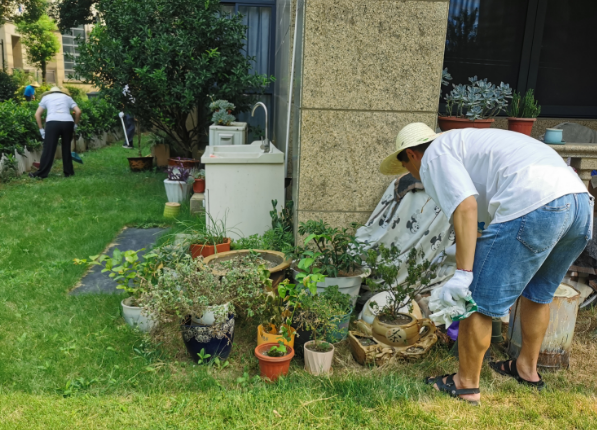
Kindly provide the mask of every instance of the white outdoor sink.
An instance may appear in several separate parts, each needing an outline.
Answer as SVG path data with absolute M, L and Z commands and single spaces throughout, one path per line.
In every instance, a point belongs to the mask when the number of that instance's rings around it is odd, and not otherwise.
M 263 141 L 256 141 L 248 145 L 225 145 L 207 146 L 201 160 L 205 164 L 269 164 L 284 163 L 284 154 L 270 143 L 270 152 L 265 154 L 260 147 Z

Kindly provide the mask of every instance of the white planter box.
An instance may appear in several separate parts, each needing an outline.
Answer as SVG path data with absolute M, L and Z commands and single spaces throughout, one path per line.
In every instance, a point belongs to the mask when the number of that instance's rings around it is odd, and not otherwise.
M 183 203 L 187 199 L 191 185 L 185 182 L 177 181 L 171 181 L 167 179 L 164 181 L 168 202 Z
M 211 125 L 209 131 L 209 146 L 224 145 L 243 145 L 247 144 L 248 138 L 248 127 L 247 123 L 241 122 L 232 122 L 230 126 Z

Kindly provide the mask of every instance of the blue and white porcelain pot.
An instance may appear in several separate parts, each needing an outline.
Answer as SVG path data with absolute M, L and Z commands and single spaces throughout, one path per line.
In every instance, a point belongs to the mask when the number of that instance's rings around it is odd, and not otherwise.
M 194 361 L 198 362 L 199 354 L 203 348 L 205 354 L 211 355 L 207 361 L 208 362 L 217 357 L 221 360 L 226 359 L 230 354 L 234 337 L 234 330 L 235 322 L 234 315 L 230 313 L 228 321 L 221 324 L 207 325 L 197 324 L 188 319 L 181 325 L 182 337 L 188 352 Z

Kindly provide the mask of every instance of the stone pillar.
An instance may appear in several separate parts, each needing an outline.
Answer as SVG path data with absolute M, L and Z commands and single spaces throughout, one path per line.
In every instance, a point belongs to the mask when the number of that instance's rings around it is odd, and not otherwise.
M 300 133 L 298 191 L 294 196 L 298 212 L 296 220 L 322 219 L 334 226 L 347 226 L 352 222 L 366 222 L 393 177 L 382 176 L 378 170 L 381 160 L 395 149 L 395 138 L 401 128 L 411 122 L 423 122 L 435 129 L 436 124 L 448 13 L 449 1 L 357 0 L 309 0 L 305 2 Z

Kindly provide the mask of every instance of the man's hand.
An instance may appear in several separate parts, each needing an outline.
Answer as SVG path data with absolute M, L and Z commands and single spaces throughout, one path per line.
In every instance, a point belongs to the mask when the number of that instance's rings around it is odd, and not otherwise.
M 42 128 L 40 129 L 39 130 L 43 140 L 44 138 L 45 140 L 45 129 Z
M 74 124 L 74 132 L 76 132 L 78 128 L 78 124 Z
M 457 305 L 456 301 L 464 299 L 470 292 L 469 287 L 473 280 L 473 274 L 474 273 L 462 270 L 456 270 L 454 275 L 441 289 L 439 296 L 442 303 L 447 307 Z

